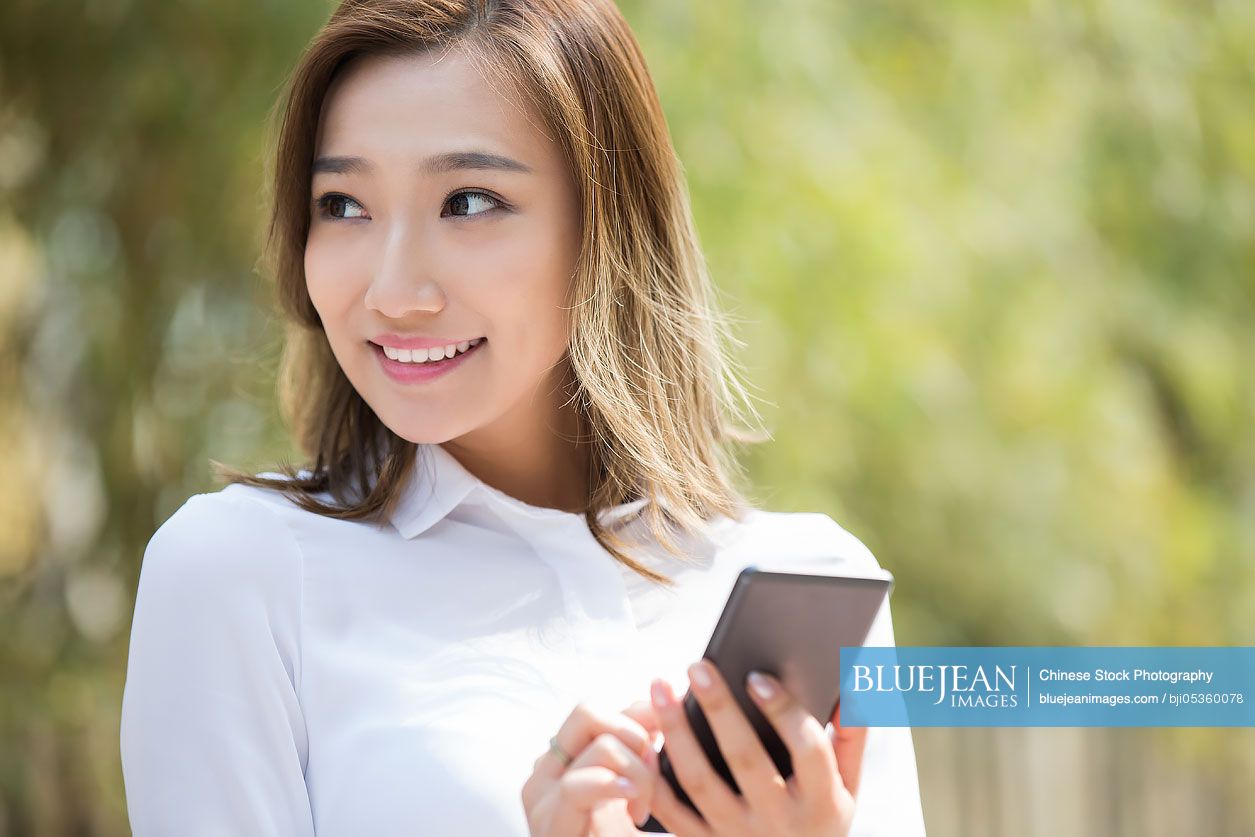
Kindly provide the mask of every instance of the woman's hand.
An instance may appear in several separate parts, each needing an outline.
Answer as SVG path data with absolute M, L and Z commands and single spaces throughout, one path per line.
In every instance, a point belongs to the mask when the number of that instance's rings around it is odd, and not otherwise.
M 709 835 L 806 835 L 810 837 L 843 837 L 848 833 L 853 817 L 866 730 L 842 731 L 834 713 L 834 738 L 825 733 L 824 725 L 789 695 L 773 677 L 763 675 L 774 693 L 764 699 L 750 686 L 751 698 L 773 725 L 790 752 L 794 775 L 784 780 L 716 668 L 705 659 L 689 668 L 690 685 L 742 795 L 738 796 L 714 770 L 691 729 L 682 706 L 665 680 L 653 680 L 654 707 L 675 776 L 702 816 L 680 802 L 664 779 L 656 777 L 650 804 L 654 818 L 677 837 L 705 837 Z M 704 686 L 700 674 L 708 675 L 708 684 Z
M 556 734 L 558 745 L 573 758 L 565 767 L 560 757 L 548 750 L 535 760 L 533 772 L 521 790 L 531 837 L 612 837 L 642 833 L 632 824 L 645 821 L 657 774 L 657 755 L 652 744 L 659 730 L 651 706 L 642 701 L 612 715 L 601 714 L 582 702 L 575 707 Z M 616 784 L 621 779 L 628 779 L 635 789 L 626 789 Z

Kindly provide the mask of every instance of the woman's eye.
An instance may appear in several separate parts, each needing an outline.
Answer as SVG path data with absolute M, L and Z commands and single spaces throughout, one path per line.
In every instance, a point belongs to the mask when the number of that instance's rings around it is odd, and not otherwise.
M 356 214 L 345 214 L 349 205 L 356 207 L 359 213 L 362 208 L 358 202 L 344 195 L 336 194 L 327 194 L 318 199 L 317 204 L 323 215 L 338 219 L 348 219 L 364 217 L 364 213 Z
M 485 214 L 500 205 L 500 202 L 491 196 L 481 192 L 471 191 L 464 191 L 453 194 L 445 203 L 452 209 L 450 214 L 461 217 L 467 217 Z M 491 204 L 484 211 L 474 212 L 469 209 L 477 202 L 481 204 Z
M 448 214 L 457 217 L 473 217 L 485 214 L 503 205 L 497 199 L 485 193 L 474 191 L 463 191 L 453 194 L 445 203 L 452 209 Z M 314 202 L 321 216 L 337 220 L 348 220 L 368 217 L 359 203 L 346 195 L 331 193 L 322 196 Z

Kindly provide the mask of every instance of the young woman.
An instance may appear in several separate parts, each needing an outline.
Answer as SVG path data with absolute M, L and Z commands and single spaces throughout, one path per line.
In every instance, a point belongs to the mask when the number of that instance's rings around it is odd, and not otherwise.
M 758 701 L 792 751 L 796 774 L 783 782 L 718 675 L 702 688 L 700 657 L 736 575 L 748 562 L 839 572 L 875 566 L 871 552 L 826 515 L 755 510 L 733 484 L 742 476 L 730 445 L 764 438 L 735 424 L 749 402 L 723 349 L 728 333 L 699 250 L 679 166 L 639 47 L 611 0 L 352 0 L 338 8 L 296 66 L 281 115 L 269 242 L 280 300 L 293 325 L 283 373 L 283 406 L 311 466 L 252 475 L 224 468 L 226 488 L 192 497 L 156 531 L 143 555 L 121 719 L 121 755 L 135 835 L 631 835 L 642 822 L 681 835 L 924 834 L 909 729 L 845 730 L 809 714 L 780 689 Z M 744 793 L 735 796 L 710 770 L 675 700 L 692 683 Z M 661 739 L 701 817 L 681 805 L 656 770 Z M 894 643 L 887 602 L 867 643 Z

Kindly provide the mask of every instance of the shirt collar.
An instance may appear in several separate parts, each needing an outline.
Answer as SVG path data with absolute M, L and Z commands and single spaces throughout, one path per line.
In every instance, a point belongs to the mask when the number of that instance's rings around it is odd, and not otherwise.
M 391 522 L 405 539 L 414 538 L 448 515 L 455 508 L 467 501 L 484 502 L 506 511 L 543 521 L 572 520 L 582 516 L 570 512 L 530 505 L 488 485 L 466 469 L 453 455 L 437 443 L 421 443 L 416 445 L 416 460 L 391 517 Z M 649 501 L 643 498 L 603 510 L 600 517 L 606 523 L 637 510 Z

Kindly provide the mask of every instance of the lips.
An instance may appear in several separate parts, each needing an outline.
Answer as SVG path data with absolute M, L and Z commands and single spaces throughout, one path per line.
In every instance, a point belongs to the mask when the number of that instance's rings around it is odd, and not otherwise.
M 487 342 L 486 338 L 464 352 L 438 361 L 418 362 L 403 362 L 388 358 L 381 346 L 372 343 L 372 349 L 385 374 L 398 383 L 407 384 L 419 384 L 434 380 L 447 374 L 451 374 L 467 362 L 470 356 L 481 350 Z

